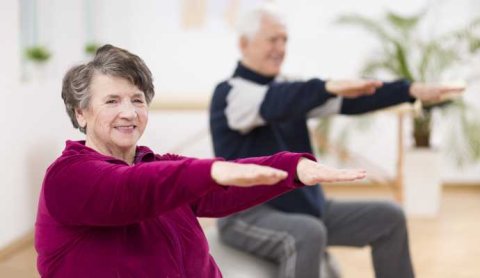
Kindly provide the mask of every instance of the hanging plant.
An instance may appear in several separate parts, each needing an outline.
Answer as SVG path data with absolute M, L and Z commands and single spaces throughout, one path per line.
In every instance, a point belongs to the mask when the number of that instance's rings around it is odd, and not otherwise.
M 50 56 L 51 58 L 51 53 L 46 47 L 42 46 L 33 46 L 25 49 L 25 56 L 27 59 L 36 63 L 44 63 L 49 60 Z
M 100 46 L 96 43 L 90 42 L 91 43 L 87 43 L 84 48 L 85 53 L 86 53 L 90 55 L 95 55 L 96 52 L 99 47 Z

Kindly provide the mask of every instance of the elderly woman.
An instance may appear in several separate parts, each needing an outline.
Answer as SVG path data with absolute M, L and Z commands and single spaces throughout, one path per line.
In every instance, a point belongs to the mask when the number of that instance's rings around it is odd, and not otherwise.
M 360 170 L 339 170 L 318 164 L 308 155 L 283 152 L 273 156 L 246 159 L 230 162 L 213 159 L 193 159 L 170 154 L 158 155 L 148 148 L 136 145 L 146 126 L 148 118 L 148 106 L 154 95 L 151 73 L 139 57 L 122 49 L 107 45 L 98 50 L 93 61 L 72 68 L 64 77 L 62 95 L 69 116 L 74 126 L 87 135 L 85 141 L 68 141 L 62 155 L 48 168 L 41 193 L 36 225 L 35 243 L 38 254 L 38 268 L 42 277 L 221 277 L 220 271 L 208 251 L 208 244 L 196 217 L 221 217 L 250 207 L 298 187 L 325 181 L 342 181 L 363 178 L 366 172 Z

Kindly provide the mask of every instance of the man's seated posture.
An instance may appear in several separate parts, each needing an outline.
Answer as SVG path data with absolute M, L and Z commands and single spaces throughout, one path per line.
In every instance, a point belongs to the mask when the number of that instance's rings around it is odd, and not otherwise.
M 246 14 L 241 20 L 239 26 L 240 35 L 239 44 L 242 57 L 231 78 L 218 84 L 213 95 L 210 110 L 210 124 L 215 154 L 229 160 L 246 157 L 270 155 L 284 150 L 313 153 L 306 122 L 308 118 L 334 114 L 359 114 L 418 99 L 423 100 L 436 100 L 446 93 L 458 92 L 462 89 L 410 82 L 403 80 L 385 83 L 374 80 L 332 80 L 326 81 L 316 78 L 305 81 L 285 81 L 279 75 L 286 51 L 287 33 L 284 20 L 272 6 L 264 5 Z M 278 277 L 297 277 L 302 278 L 319 277 L 321 260 L 328 246 L 371 246 L 373 263 L 376 277 L 405 278 L 414 276 L 409 250 L 408 237 L 404 213 L 398 205 L 388 201 L 343 202 L 326 199 L 320 185 L 294 190 L 263 204 L 220 220 L 218 227 L 222 240 L 229 245 L 278 263 L 279 269 Z

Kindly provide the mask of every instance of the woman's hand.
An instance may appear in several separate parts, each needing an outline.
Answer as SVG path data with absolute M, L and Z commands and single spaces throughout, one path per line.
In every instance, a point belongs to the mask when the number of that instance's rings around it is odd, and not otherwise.
M 223 185 L 245 187 L 249 187 L 257 185 L 273 185 L 288 177 L 288 173 L 284 171 L 269 167 L 252 164 L 243 164 L 221 161 L 217 161 L 213 163 L 211 171 L 211 176 L 218 184 Z
M 228 186 L 249 187 L 259 185 L 273 185 L 288 177 L 288 172 L 270 167 L 253 164 L 242 164 L 231 162 L 217 161 L 212 164 L 211 176 L 218 184 Z M 334 182 L 351 181 L 366 178 L 366 170 L 346 169 L 338 169 L 323 165 L 314 161 L 302 157 L 297 164 L 297 177 L 299 181 L 306 185 L 314 185 L 323 182 Z
M 306 185 L 313 185 L 324 182 L 333 182 L 352 181 L 365 178 L 366 176 L 366 170 L 350 169 L 338 169 L 323 165 L 314 161 L 302 157 L 297 165 L 297 177 L 299 181 Z

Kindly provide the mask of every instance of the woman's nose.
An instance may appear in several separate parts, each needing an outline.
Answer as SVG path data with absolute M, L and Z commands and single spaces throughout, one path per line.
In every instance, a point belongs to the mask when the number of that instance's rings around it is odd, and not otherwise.
M 124 118 L 132 119 L 136 117 L 137 115 L 137 113 L 135 107 L 132 103 L 128 102 L 124 102 L 121 106 L 120 116 Z

